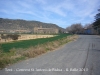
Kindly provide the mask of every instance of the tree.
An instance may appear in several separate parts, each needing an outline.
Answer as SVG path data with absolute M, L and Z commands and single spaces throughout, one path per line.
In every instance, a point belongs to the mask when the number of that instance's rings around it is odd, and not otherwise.
M 94 29 L 93 28 L 93 24 L 91 23 L 87 23 L 89 24 L 85 24 L 84 28 Z
M 18 40 L 18 37 L 21 35 L 13 34 L 15 35 L 10 34 L 5 36 L 8 38 L 11 38 L 13 40 Z
M 96 14 L 95 18 L 95 22 L 93 24 L 93 28 L 99 32 L 100 35 L 100 9 L 98 9 L 99 13 Z
M 66 29 L 69 33 L 78 34 L 82 33 L 83 28 L 81 24 L 79 23 L 75 23 L 77 24 L 72 24 L 71 26 L 66 28 Z

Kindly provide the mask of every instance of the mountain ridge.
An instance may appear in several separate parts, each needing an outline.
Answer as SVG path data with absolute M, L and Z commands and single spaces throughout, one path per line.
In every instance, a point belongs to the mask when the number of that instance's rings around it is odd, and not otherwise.
M 14 30 L 19 29 L 19 30 L 26 29 L 32 31 L 34 27 L 38 27 L 42 26 L 44 28 L 58 28 L 60 32 L 64 32 L 65 29 L 58 26 L 58 25 L 50 23 L 46 23 L 38 21 L 32 20 L 28 21 L 30 20 L 16 19 L 12 19 L 4 18 L 0 18 L 0 29 L 10 30 Z

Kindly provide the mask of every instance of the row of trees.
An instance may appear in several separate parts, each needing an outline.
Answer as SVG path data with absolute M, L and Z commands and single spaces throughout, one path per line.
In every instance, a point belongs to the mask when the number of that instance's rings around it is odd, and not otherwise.
M 73 24 L 70 26 L 66 28 L 66 30 L 67 32 L 75 34 L 76 33 L 81 33 L 83 30 L 83 25 L 82 27 L 81 23 L 76 23 L 78 24 Z
M 72 25 L 66 28 L 66 31 L 73 34 L 86 34 L 85 31 L 85 30 L 90 29 L 92 33 L 90 34 L 96 34 L 95 30 L 93 28 L 93 24 L 87 24 L 84 26 L 80 23 L 75 23 L 77 24 L 72 24 Z

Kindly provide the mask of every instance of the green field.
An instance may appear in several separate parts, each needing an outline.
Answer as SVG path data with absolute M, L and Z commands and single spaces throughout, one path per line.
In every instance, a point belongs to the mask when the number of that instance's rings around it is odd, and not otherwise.
M 59 35 L 54 37 L 48 38 L 42 38 L 36 39 L 26 40 L 13 42 L 9 43 L 5 43 L 1 44 L 1 49 L 5 52 L 10 52 L 8 51 L 12 49 L 13 48 L 17 48 L 15 49 L 20 48 L 29 48 L 29 47 L 38 45 L 42 44 L 53 41 L 63 38 L 71 34 L 59 34 Z

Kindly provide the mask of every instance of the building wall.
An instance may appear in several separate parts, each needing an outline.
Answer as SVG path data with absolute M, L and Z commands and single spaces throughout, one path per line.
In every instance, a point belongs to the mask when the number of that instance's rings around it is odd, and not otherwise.
M 59 30 L 56 28 L 46 28 L 38 27 L 34 27 L 34 33 L 47 34 L 55 34 L 59 33 Z
M 3 33 L 7 32 L 5 29 L 0 29 L 0 33 Z
M 87 29 L 85 29 L 84 32 L 84 34 L 97 34 L 96 30 L 95 30 L 91 28 Z

